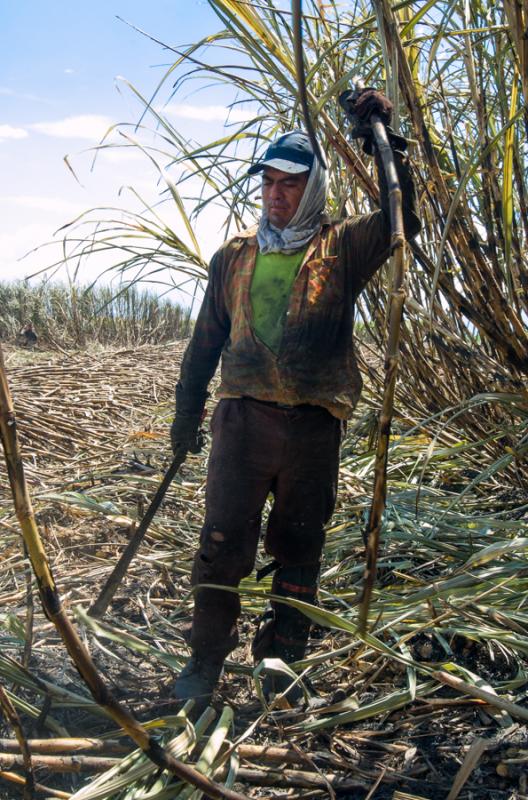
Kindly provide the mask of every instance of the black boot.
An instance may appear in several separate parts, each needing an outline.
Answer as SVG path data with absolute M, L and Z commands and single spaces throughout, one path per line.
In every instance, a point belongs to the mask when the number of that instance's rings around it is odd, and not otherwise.
M 311 624 L 307 616 L 292 607 L 280 602 L 272 602 L 272 608 L 265 616 L 253 643 L 253 655 L 256 662 L 266 657 L 279 658 L 287 664 L 302 660 L 305 655 Z M 279 567 L 274 576 L 272 587 L 272 593 L 279 596 L 289 597 L 316 604 L 317 581 L 320 565 L 317 563 L 298 567 Z M 291 684 L 293 679 L 283 674 L 269 672 L 265 677 L 263 684 L 263 691 L 266 698 L 285 692 Z M 302 700 L 304 693 L 298 682 L 285 695 L 291 706 Z
M 176 699 L 184 702 L 190 699 L 195 699 L 197 708 L 203 708 L 210 702 L 212 695 L 221 675 L 223 665 L 223 661 L 213 660 L 206 657 L 193 654 L 178 676 L 170 694 Z

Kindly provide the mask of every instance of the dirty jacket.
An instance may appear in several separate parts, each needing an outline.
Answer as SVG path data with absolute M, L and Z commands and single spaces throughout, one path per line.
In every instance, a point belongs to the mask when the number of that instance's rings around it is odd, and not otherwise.
M 219 398 L 247 397 L 289 405 L 310 404 L 325 407 L 336 417 L 345 419 L 351 416 L 361 391 L 362 381 L 356 359 L 353 334 L 355 302 L 361 290 L 390 254 L 390 221 L 386 184 L 380 170 L 380 209 L 370 214 L 351 217 L 338 221 L 325 220 L 320 231 L 309 244 L 292 288 L 279 352 L 275 355 L 253 332 L 250 290 L 258 247 L 255 228 L 238 234 L 224 244 L 213 256 L 210 266 L 208 285 L 191 340 L 184 356 L 179 383 L 176 390 L 177 411 L 181 413 L 201 413 L 207 394 L 207 387 L 221 357 L 221 383 L 216 393 Z M 414 190 L 407 165 L 398 156 L 397 163 L 404 206 L 404 220 L 407 238 L 416 234 L 420 227 L 416 211 Z

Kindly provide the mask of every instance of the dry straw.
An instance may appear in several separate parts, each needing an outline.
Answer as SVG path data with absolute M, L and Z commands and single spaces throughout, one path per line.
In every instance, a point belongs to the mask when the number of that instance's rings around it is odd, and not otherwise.
M 306 4 L 304 26 L 308 102 L 329 165 L 331 213 L 364 213 L 376 208 L 377 186 L 370 162 L 351 143 L 336 98 L 357 74 L 396 97 L 401 132 L 408 135 L 424 230 L 412 246 L 405 317 L 400 341 L 401 373 L 395 388 L 395 417 L 387 467 L 389 491 L 382 523 L 378 582 L 371 598 L 369 638 L 358 636 L 357 613 L 363 568 L 362 532 L 370 501 L 375 436 L 383 377 L 380 355 L 386 346 L 389 276 L 382 271 L 358 299 L 357 329 L 360 359 L 366 382 L 364 401 L 350 427 L 342 452 L 340 500 L 327 536 L 319 609 L 306 609 L 324 629 L 323 638 L 298 668 L 329 700 L 325 709 L 278 719 L 265 711 L 244 717 L 243 701 L 235 705 L 241 736 L 258 738 L 256 744 L 295 742 L 329 777 L 338 767 L 319 756 L 321 731 L 344 760 L 346 777 L 374 787 L 381 774 L 364 766 L 383 760 L 383 781 L 409 796 L 426 794 L 416 782 L 424 775 L 449 793 L 449 780 L 432 772 L 421 754 L 419 734 L 423 722 L 443 728 L 450 754 L 482 721 L 491 732 L 510 722 L 523 700 L 528 650 L 526 511 L 528 416 L 526 392 L 527 306 L 525 255 L 528 241 L 526 138 L 526 45 L 519 33 L 527 28 L 526 4 L 460 3 L 440 2 L 342 6 Z M 166 347 L 92 357 L 87 354 L 11 369 L 24 445 L 30 446 L 36 462 L 26 464 L 43 515 L 61 512 L 74 524 L 75 553 L 81 553 L 87 533 L 103 532 L 110 542 L 72 566 L 58 545 L 55 558 L 72 591 L 87 597 L 110 571 L 122 541 L 111 533 L 135 520 L 137 502 L 151 498 L 167 456 L 166 429 L 181 350 Z M 300 124 L 289 12 L 271 4 L 215 0 L 219 31 L 181 51 L 168 47 L 173 59 L 155 97 L 143 99 L 146 114 L 136 132 L 125 131 L 127 147 L 141 142 L 151 120 L 157 145 L 147 151 L 160 167 L 170 162 L 171 183 L 164 182 L 167 216 L 175 210 L 193 224 L 180 199 L 188 194 L 196 216 L 213 203 L 224 210 L 226 236 L 259 213 L 259 200 L 244 176 L 248 164 L 276 134 Z M 117 609 L 89 635 L 121 665 L 146 664 L 165 679 L 179 668 L 185 651 L 180 624 L 190 616 L 186 582 L 203 510 L 204 461 L 192 458 L 170 493 L 128 577 L 138 615 L 133 621 Z M 67 258 L 98 250 L 115 252 L 118 271 L 173 267 L 180 281 L 206 276 L 207 265 L 194 241 L 174 235 L 161 204 L 135 215 L 89 213 L 65 234 Z M 248 110 L 248 118 L 233 114 L 223 136 L 213 142 L 189 142 L 160 111 L 159 93 L 185 93 L 197 76 L 235 89 L 232 111 Z M 24 563 L 5 496 L 0 521 L 6 547 L 0 590 L 6 647 L 19 648 L 25 637 L 16 614 L 25 611 Z M 66 735 L 60 709 L 73 706 L 102 725 L 101 709 L 79 692 L 64 689 L 58 676 L 45 681 L 0 651 L 0 675 L 55 703 L 45 722 L 55 737 Z M 240 589 L 246 623 L 262 610 L 270 584 L 257 585 L 251 576 Z M 122 460 L 126 442 L 151 453 L 155 472 L 123 473 Z M 121 797 L 147 784 L 126 775 L 143 754 L 122 760 Z M 252 669 L 241 659 L 227 665 L 231 681 L 240 693 Z M 245 782 L 281 781 L 279 770 L 245 768 Z M 7 692 L 16 709 L 38 719 L 40 710 L 19 691 Z M 439 691 L 446 673 L 462 679 L 450 698 Z M 142 435 L 134 439 L 138 408 L 143 408 Z M 314 768 L 312 790 L 328 796 Z M 488 784 L 494 780 L 493 750 L 489 752 Z M 493 696 L 514 704 L 496 711 Z M 93 796 L 105 797 L 104 781 L 93 790 Z M 106 796 L 112 796 L 115 775 L 108 779 Z M 222 749 L 209 768 L 221 768 Z M 39 618 L 36 636 L 47 635 Z M 60 526 L 50 523 L 49 542 Z M 345 697 L 330 696 L 337 684 Z
M 214 798 L 225 798 L 229 800 L 243 800 L 244 796 L 216 784 L 203 776 L 193 768 L 180 762 L 160 746 L 159 742 L 141 725 L 127 709 L 114 698 L 98 672 L 90 655 L 63 608 L 36 523 L 27 487 L 16 431 L 16 420 L 9 390 L 2 352 L 0 347 L 0 432 L 14 504 L 22 534 L 38 585 L 41 602 L 46 615 L 57 629 L 69 654 L 95 700 L 136 743 L 153 762 Z

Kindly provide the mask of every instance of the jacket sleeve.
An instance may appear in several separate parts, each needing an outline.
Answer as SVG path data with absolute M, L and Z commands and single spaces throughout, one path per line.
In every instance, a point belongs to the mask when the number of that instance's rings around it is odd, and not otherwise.
M 375 154 L 380 193 L 380 209 L 370 214 L 350 218 L 344 222 L 345 229 L 343 239 L 344 256 L 351 274 L 352 282 L 357 295 L 390 255 L 391 228 L 390 223 L 390 210 L 387 184 L 380 156 L 376 150 Z M 418 215 L 415 189 L 407 159 L 404 153 L 394 150 L 395 164 L 401 186 L 403 219 L 406 239 L 410 240 L 419 232 L 421 225 Z
M 203 301 L 195 324 L 193 334 L 183 358 L 179 381 L 176 387 L 176 413 L 185 415 L 202 413 L 208 395 L 207 387 L 216 370 L 223 347 L 230 334 L 230 320 L 225 303 L 223 274 L 225 269 L 225 257 L 222 250 L 213 255 L 209 270 L 209 278 Z

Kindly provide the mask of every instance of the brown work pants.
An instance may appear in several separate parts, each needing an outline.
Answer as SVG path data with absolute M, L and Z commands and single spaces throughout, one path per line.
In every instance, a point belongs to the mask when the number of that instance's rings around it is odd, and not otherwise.
M 261 527 L 262 510 L 269 494 L 273 494 L 273 506 L 269 516 L 264 544 L 266 552 L 284 566 L 318 565 L 324 542 L 324 526 L 330 518 L 335 505 L 341 432 L 341 422 L 323 408 L 314 406 L 281 407 L 247 398 L 220 400 L 211 420 L 212 442 L 206 490 L 206 516 L 192 570 L 192 585 L 213 584 L 234 587 L 253 570 Z M 196 654 L 222 660 L 238 643 L 236 622 L 240 612 L 240 602 L 237 593 L 211 588 L 197 588 L 190 643 Z M 318 569 L 313 571 L 315 584 Z

